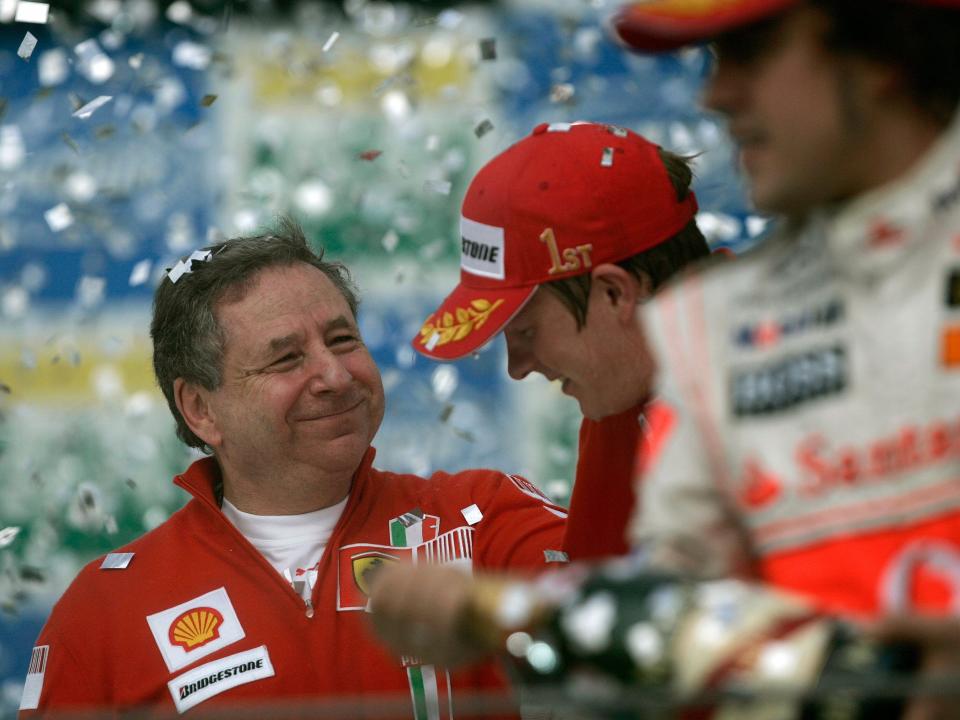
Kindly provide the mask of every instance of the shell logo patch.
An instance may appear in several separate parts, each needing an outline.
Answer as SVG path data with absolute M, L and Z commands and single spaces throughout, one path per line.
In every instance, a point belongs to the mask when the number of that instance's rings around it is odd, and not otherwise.
M 172 644 L 177 645 L 188 651 L 218 638 L 219 634 L 218 627 L 223 623 L 223 617 L 216 609 L 209 607 L 205 607 L 185 612 L 172 623 L 169 633 L 169 638 Z
M 245 634 L 225 587 L 222 587 L 146 617 L 152 635 L 169 670 L 173 672 L 244 638 Z

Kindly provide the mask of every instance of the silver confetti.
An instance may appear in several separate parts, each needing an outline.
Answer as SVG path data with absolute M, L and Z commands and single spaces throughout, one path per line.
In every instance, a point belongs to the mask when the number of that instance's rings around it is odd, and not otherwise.
M 52 232 L 60 232 L 71 226 L 74 221 L 70 208 L 64 203 L 60 203 L 44 212 L 44 217 Z
M 448 181 L 430 180 L 425 181 L 423 186 L 425 191 L 432 192 L 443 195 L 449 195 L 452 188 L 452 183 Z
M 399 237 L 395 230 L 389 229 L 382 239 L 381 244 L 388 253 L 393 253 L 399 243 Z
M 37 45 L 37 37 L 28 31 L 25 35 L 21 43 L 17 52 L 17 55 L 25 61 L 29 61 Z
M 72 116 L 81 119 L 88 119 L 97 110 L 112 100 L 112 96 L 98 96 L 97 98 L 85 104 L 73 113 Z
M 326 53 L 330 50 L 340 37 L 340 33 L 338 31 L 334 31 L 326 41 L 322 48 L 322 52 Z
M 46 24 L 48 20 L 49 10 L 49 3 L 33 2 L 25 0 L 21 0 L 17 3 L 16 10 L 15 21 L 18 22 L 38 24 Z
M 9 526 L 0 530 L 0 548 L 4 548 L 12 544 L 14 540 L 20 532 L 20 527 L 16 526 Z
M 152 266 L 152 260 L 146 259 L 136 263 L 131 272 L 129 279 L 129 285 L 135 287 L 144 284 L 149 277 Z
M 575 86 L 570 83 L 557 83 L 552 86 L 550 92 L 550 102 L 556 104 L 568 103 L 572 101 L 575 95 Z
M 601 162 L 601 166 L 606 167 L 610 167 L 613 165 L 614 155 L 614 148 L 610 147 L 604 147 Z
M 473 504 L 462 509 L 461 513 L 468 525 L 474 525 L 480 522 L 483 518 L 483 514 L 476 504 Z
M 134 557 L 135 553 L 108 553 L 101 564 L 100 569 L 109 570 L 113 570 L 126 569 Z

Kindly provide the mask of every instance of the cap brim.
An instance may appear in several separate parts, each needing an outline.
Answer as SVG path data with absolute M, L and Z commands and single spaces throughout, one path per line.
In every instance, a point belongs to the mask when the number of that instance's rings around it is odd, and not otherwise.
M 796 4 L 800 0 L 716 0 L 712 2 L 701 0 L 652 0 L 645 2 L 636 2 L 625 5 L 612 19 L 613 32 L 626 45 L 633 49 L 644 52 L 661 52 L 706 42 L 727 31 L 759 20 Z
M 470 288 L 460 284 L 427 319 L 411 343 L 415 350 L 428 357 L 438 360 L 455 360 L 476 351 L 492 339 L 520 310 L 536 290 L 536 286 L 492 290 Z

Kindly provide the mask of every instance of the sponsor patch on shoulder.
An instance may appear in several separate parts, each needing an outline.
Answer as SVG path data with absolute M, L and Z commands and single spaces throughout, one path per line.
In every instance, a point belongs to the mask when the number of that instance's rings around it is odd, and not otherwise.
M 222 587 L 168 609 L 148 616 L 146 619 L 168 669 L 172 672 L 242 639 L 245 635 L 225 588 Z
M 21 710 L 27 710 L 38 709 L 50 647 L 49 645 L 42 645 L 33 648 L 19 708 Z
M 238 653 L 212 661 L 190 670 L 167 683 L 177 710 L 181 714 L 200 703 L 234 687 L 275 675 L 266 645 Z

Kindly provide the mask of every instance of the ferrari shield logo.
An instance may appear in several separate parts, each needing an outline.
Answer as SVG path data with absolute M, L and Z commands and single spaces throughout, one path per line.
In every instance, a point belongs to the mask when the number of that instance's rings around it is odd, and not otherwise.
M 364 543 L 345 545 L 338 549 L 337 611 L 362 611 L 366 609 L 371 581 L 377 570 L 392 562 L 411 562 L 412 548 L 393 548 L 389 546 Z
M 353 578 L 356 586 L 365 596 L 369 596 L 370 583 L 376 572 L 387 564 L 397 562 L 396 557 L 379 552 L 368 552 L 358 554 L 352 558 L 352 568 Z

